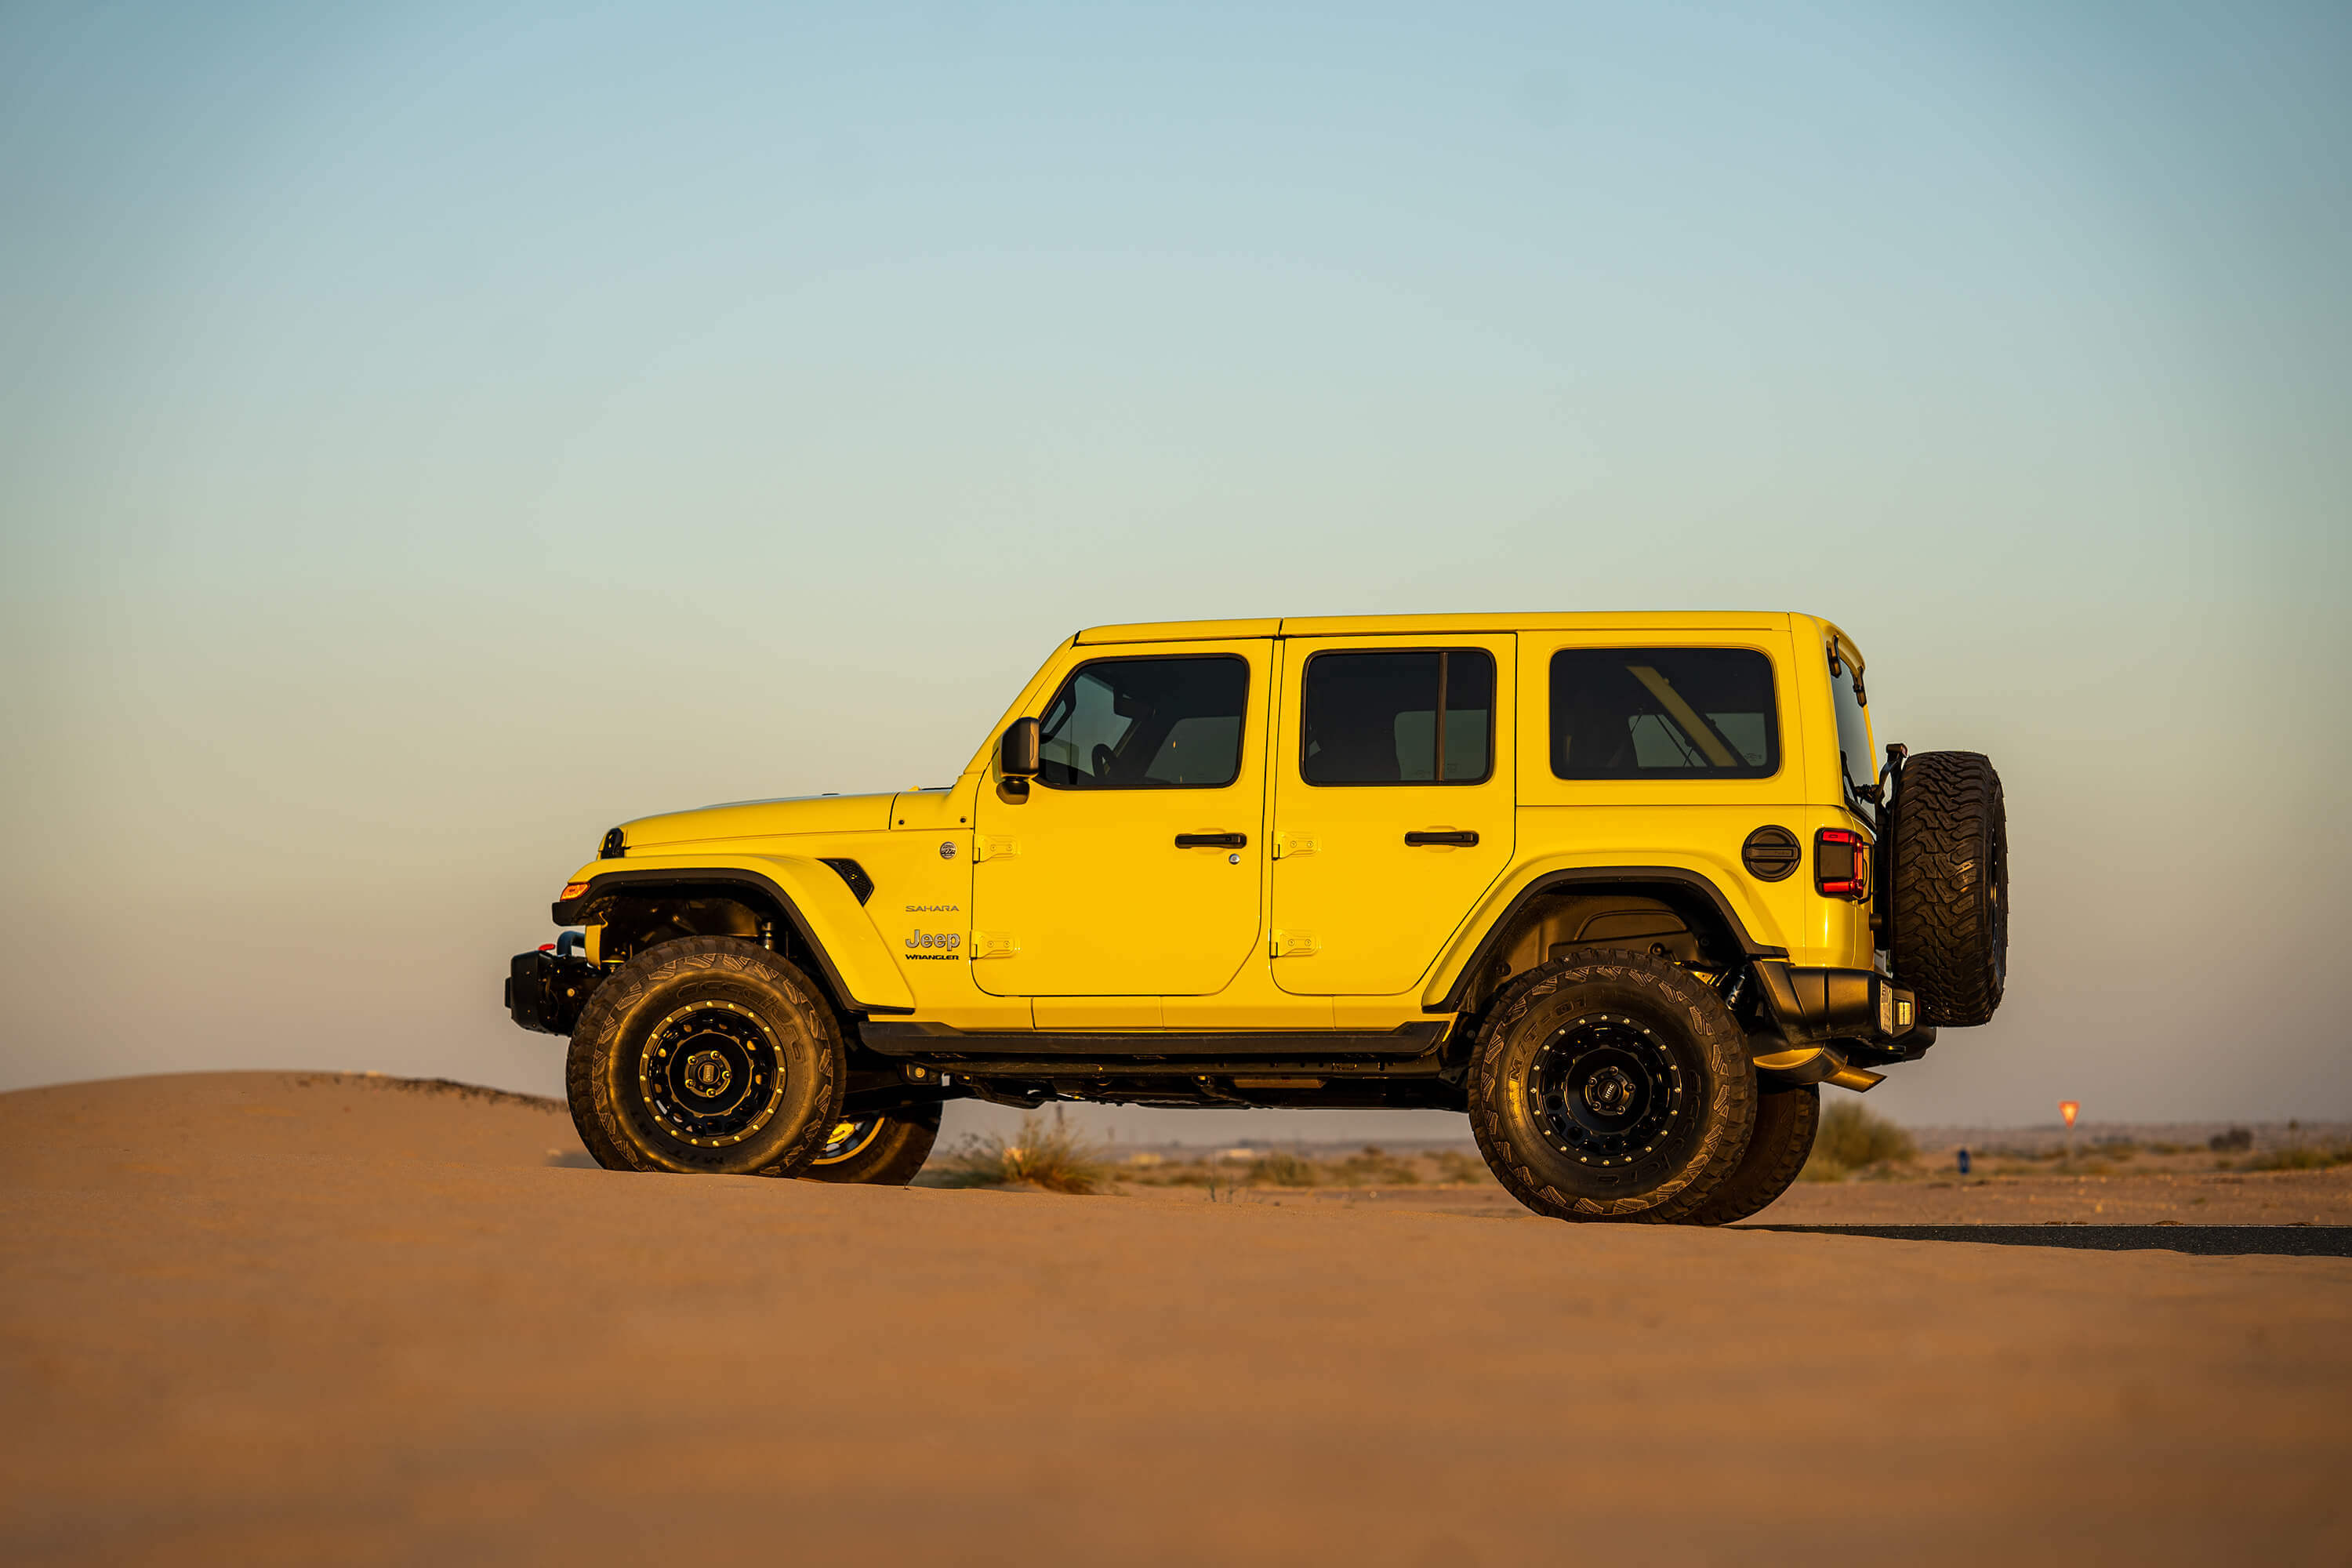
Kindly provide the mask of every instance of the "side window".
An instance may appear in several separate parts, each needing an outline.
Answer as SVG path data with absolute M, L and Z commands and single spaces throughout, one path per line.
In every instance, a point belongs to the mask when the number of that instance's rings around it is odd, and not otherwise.
M 1550 750 L 1553 773 L 1563 779 L 1758 778 L 1772 775 L 1779 768 L 1777 714 L 1770 662 L 1764 654 L 1740 648 L 1562 649 L 1550 665 Z
M 1853 791 L 1867 799 L 1872 798 L 1876 785 L 1876 762 L 1866 710 L 1866 695 L 1861 672 L 1842 658 L 1833 646 L 1829 653 L 1838 735 L 1844 775 Z
M 1309 784 L 1476 784 L 1491 777 L 1495 671 L 1492 657 L 1482 648 L 1378 652 L 1322 652 L 1310 657 L 1303 677 L 1301 776 Z
M 1247 660 L 1229 655 L 1099 659 L 1082 666 L 1067 679 L 1041 715 L 1040 783 L 1055 789 L 1138 789 L 1223 787 L 1239 777 L 1248 675 Z

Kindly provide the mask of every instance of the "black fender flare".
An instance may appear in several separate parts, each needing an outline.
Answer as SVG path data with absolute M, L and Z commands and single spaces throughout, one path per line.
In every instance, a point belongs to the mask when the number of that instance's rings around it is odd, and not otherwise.
M 1523 889 L 1490 924 L 1442 996 L 1423 1005 L 1424 1013 L 1458 1013 L 1472 980 L 1494 956 L 1517 919 L 1537 898 L 1564 889 L 1604 884 L 1636 890 L 1644 888 L 1663 889 L 1684 899 L 1699 897 L 1720 921 L 1747 962 L 1788 958 L 1788 949 L 1757 942 L 1720 889 L 1707 877 L 1682 868 L 1654 866 L 1568 868 L 1542 875 Z
M 760 873 L 738 868 L 715 867 L 707 868 L 654 868 L 600 871 L 591 877 L 587 889 L 574 898 L 557 900 L 551 907 L 552 919 L 561 926 L 583 923 L 580 917 L 594 900 L 625 888 L 689 889 L 724 884 L 748 887 L 761 894 L 780 910 L 804 948 L 814 958 L 828 985 L 846 1008 L 872 1016 L 911 1015 L 915 1008 L 868 1003 L 855 996 L 802 910 L 776 882 Z

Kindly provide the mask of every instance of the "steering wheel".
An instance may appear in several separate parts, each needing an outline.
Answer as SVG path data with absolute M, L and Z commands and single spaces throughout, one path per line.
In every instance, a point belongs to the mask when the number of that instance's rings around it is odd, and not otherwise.
M 1110 777 L 1117 757 L 1107 744 L 1097 743 L 1091 750 L 1091 759 L 1094 777 L 1099 782 L 1107 782 Z

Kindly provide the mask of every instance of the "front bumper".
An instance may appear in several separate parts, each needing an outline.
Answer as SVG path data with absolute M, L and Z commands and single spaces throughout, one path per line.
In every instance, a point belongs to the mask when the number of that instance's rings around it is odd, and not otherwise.
M 514 1023 L 524 1029 L 569 1037 L 590 996 L 607 976 L 603 969 L 584 958 L 562 956 L 543 950 L 515 954 L 505 986 L 504 1002 Z

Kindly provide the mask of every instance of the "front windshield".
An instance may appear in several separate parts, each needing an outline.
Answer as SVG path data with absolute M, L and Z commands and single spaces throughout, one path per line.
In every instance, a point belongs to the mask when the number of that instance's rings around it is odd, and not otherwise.
M 1860 670 L 1832 644 L 1829 649 L 1839 744 L 1850 795 L 1857 795 L 1864 802 L 1874 801 L 1876 783 L 1875 755 L 1866 703 L 1866 692 Z

